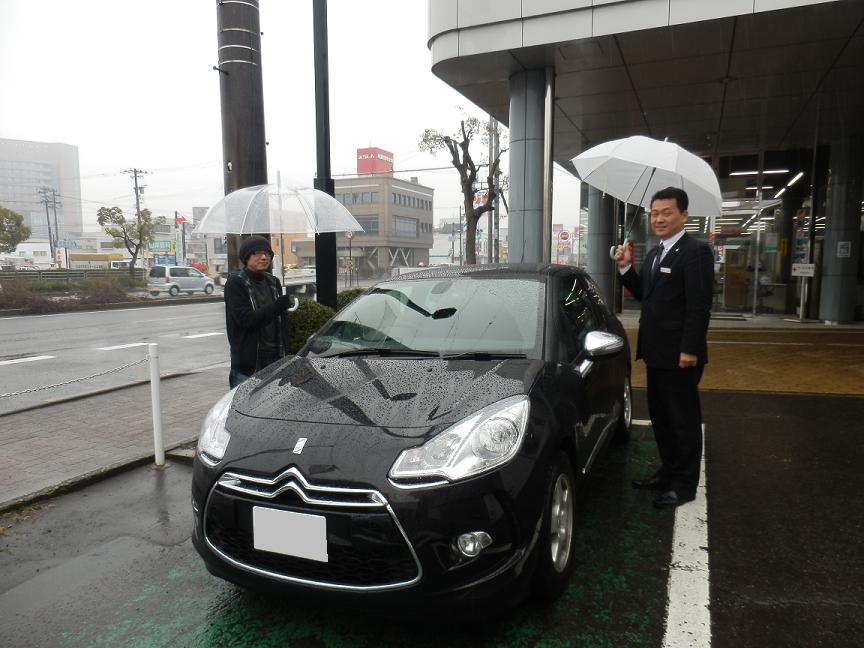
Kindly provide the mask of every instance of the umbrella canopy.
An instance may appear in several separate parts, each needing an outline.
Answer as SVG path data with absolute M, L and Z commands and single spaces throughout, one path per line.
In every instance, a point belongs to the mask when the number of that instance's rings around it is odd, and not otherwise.
M 627 203 L 649 208 L 652 195 L 658 190 L 671 186 L 683 189 L 688 194 L 689 202 L 688 212 L 692 215 L 701 216 L 720 215 L 722 200 L 718 181 L 711 167 L 702 159 L 675 144 L 642 136 L 633 136 L 600 144 L 576 156 L 572 161 L 581 180 L 603 192 Z
M 308 232 L 320 233 L 331 232 L 363 232 L 362 228 L 351 213 L 337 200 L 325 192 L 309 187 L 290 187 L 266 184 L 239 189 L 230 193 L 213 205 L 194 229 L 195 233 L 214 234 L 241 234 L 264 233 L 274 234 Z

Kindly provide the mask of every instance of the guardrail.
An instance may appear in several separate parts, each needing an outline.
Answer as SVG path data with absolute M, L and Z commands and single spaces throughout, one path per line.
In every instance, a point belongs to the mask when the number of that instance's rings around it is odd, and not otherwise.
M 111 277 L 124 278 L 129 276 L 129 269 L 69 269 L 67 270 L 34 270 L 0 271 L 0 282 L 7 280 L 36 282 L 43 281 L 79 281 L 91 278 Z M 144 269 L 139 268 L 135 270 L 135 280 L 145 280 L 146 276 Z

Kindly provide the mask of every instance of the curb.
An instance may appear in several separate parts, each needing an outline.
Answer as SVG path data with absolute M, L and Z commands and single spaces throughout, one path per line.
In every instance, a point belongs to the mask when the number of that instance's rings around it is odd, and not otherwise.
M 59 484 L 44 488 L 34 492 L 20 496 L 8 501 L 0 502 L 0 514 L 4 514 L 16 509 L 59 495 L 64 494 L 112 476 L 134 467 L 153 461 L 154 457 L 151 452 L 132 457 L 63 481 Z M 193 442 L 197 440 L 197 435 L 171 444 L 165 448 L 166 455 L 177 448 Z M 165 468 L 170 467 L 171 463 L 166 462 Z

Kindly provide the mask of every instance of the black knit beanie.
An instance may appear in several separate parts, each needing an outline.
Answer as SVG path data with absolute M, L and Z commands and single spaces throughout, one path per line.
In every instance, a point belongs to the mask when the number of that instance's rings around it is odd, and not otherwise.
M 274 255 L 270 242 L 265 238 L 261 236 L 251 236 L 243 241 L 240 246 L 238 255 L 240 260 L 243 265 L 246 265 L 247 259 L 252 253 L 264 250 L 270 255 L 271 259 Z

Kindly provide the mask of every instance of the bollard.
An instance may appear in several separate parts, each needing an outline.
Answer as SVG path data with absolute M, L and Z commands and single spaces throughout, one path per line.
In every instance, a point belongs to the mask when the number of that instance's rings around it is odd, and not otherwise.
M 154 440 L 154 454 L 156 466 L 163 467 L 165 464 L 165 457 L 163 441 L 160 394 L 160 374 L 159 365 L 158 344 L 152 343 L 148 345 L 148 351 L 150 371 L 151 396 Z

